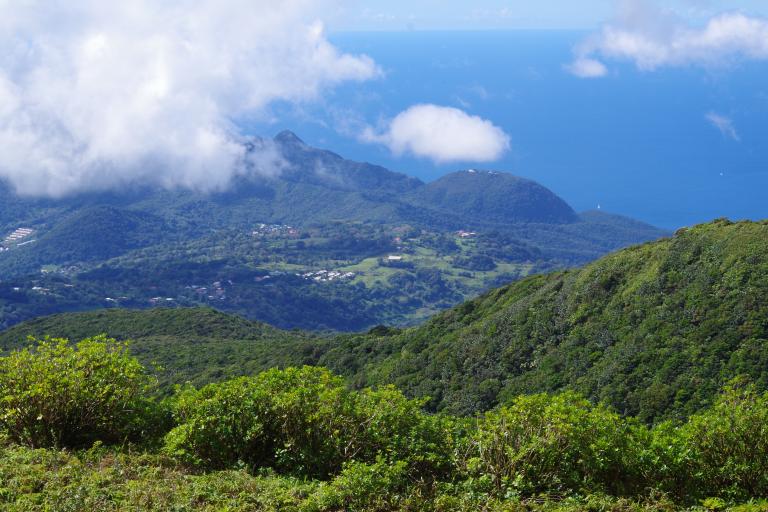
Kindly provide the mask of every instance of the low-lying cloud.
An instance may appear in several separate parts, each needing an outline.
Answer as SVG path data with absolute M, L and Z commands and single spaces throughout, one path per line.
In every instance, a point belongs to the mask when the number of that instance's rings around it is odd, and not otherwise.
M 411 154 L 417 157 L 429 159 L 437 163 L 464 162 L 488 162 L 498 160 L 510 147 L 509 137 L 503 130 L 489 121 L 477 116 L 470 115 L 460 109 L 429 104 L 421 104 L 410 107 L 396 116 L 382 130 L 366 129 L 363 133 L 362 139 L 367 142 L 384 144 L 396 155 Z
M 301 102 L 316 100 L 323 88 L 345 81 L 370 79 L 379 71 L 370 57 L 343 54 L 327 41 L 317 17 L 332 6 L 334 0 L 189 0 L 110 2 L 99 0 L 0 2 L 0 149 L 0 178 L 8 181 L 22 194 L 54 196 L 137 183 L 211 190 L 225 188 L 235 174 L 252 171 L 275 172 L 281 159 L 264 145 L 261 154 L 246 153 L 234 121 L 267 115 L 268 105 L 276 101 Z
M 595 78 L 605 76 L 608 72 L 605 62 L 612 60 L 633 62 L 639 70 L 652 71 L 664 67 L 693 65 L 706 66 L 721 66 L 740 60 L 768 60 L 768 20 L 751 16 L 738 12 L 727 12 L 709 18 L 703 26 L 690 26 L 670 11 L 661 9 L 646 1 L 635 0 L 624 2 L 621 16 L 616 22 L 608 24 L 598 33 L 586 39 L 575 50 L 575 60 L 566 68 L 575 75 L 584 78 Z

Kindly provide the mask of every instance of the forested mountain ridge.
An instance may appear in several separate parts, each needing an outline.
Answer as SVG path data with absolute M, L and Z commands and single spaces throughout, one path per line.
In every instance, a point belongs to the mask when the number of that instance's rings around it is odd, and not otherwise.
M 768 388 L 768 221 L 732 223 L 722 220 L 678 231 L 673 237 L 619 251 L 581 268 L 530 277 L 491 292 L 435 317 L 423 325 L 390 337 L 353 337 L 323 357 L 322 363 L 334 368 L 345 369 L 360 384 L 393 383 L 410 395 L 431 397 L 433 407 L 463 413 L 487 409 L 516 394 L 572 388 L 596 401 L 606 402 L 621 412 L 647 421 L 684 415 L 703 407 L 727 380 L 741 374 L 749 375 L 763 389 Z
M 144 242 L 149 245 L 171 235 L 192 238 L 201 235 L 200 230 L 253 224 L 257 222 L 290 223 L 301 226 L 340 221 L 347 222 L 406 223 L 450 229 L 468 229 L 491 226 L 504 230 L 511 224 L 550 224 L 591 223 L 592 219 L 580 217 L 560 198 L 538 183 L 502 172 L 469 170 L 452 173 L 426 185 L 418 179 L 371 164 L 351 161 L 329 151 L 308 146 L 292 132 L 280 132 L 272 142 L 256 139 L 251 144 L 254 152 L 265 143 L 273 144 L 278 150 L 283 164 L 272 174 L 253 173 L 237 177 L 228 190 L 208 193 L 185 190 L 164 190 L 135 187 L 116 192 L 95 192 L 55 199 L 17 197 L 11 188 L 0 181 L 0 230 L 9 230 L 21 224 L 28 225 L 43 233 L 94 207 L 108 207 L 127 212 L 143 212 L 157 216 L 165 222 L 164 233 Z M 641 239 L 651 227 L 614 217 L 613 222 L 638 231 Z M 81 237 L 105 232 L 106 226 L 95 233 L 83 232 Z M 529 229 L 546 229 L 530 225 Z
M 565 224 L 579 222 L 579 217 L 567 203 L 549 190 L 533 181 L 499 172 L 470 169 L 472 170 L 450 173 L 412 192 L 411 201 L 448 214 L 460 214 L 463 218 L 481 222 L 540 223 Z

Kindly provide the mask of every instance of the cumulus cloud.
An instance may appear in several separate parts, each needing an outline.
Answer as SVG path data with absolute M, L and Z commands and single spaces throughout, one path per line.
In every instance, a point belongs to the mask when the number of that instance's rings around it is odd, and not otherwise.
M 607 25 L 598 33 L 590 37 L 576 47 L 574 61 L 568 68 L 573 74 L 583 77 L 597 77 L 606 75 L 605 60 L 632 61 L 639 70 L 652 71 L 662 67 L 692 65 L 710 66 L 727 64 L 739 59 L 768 60 L 768 20 L 749 16 L 739 12 L 728 12 L 712 16 L 701 26 L 690 26 L 670 11 L 661 9 L 646 1 L 633 0 L 624 2 L 621 14 L 616 22 Z
M 335 0 L 188 0 L 109 2 L 98 0 L 31 0 L 23 2 L 0 2 L 0 148 L 0 178 L 9 181 L 19 193 L 53 196 L 136 183 L 210 190 L 226 187 L 233 175 L 255 168 L 268 172 L 277 168 L 280 158 L 264 143 L 247 152 L 236 126 L 237 120 L 266 115 L 269 105 L 277 101 L 302 102 L 315 100 L 324 88 L 344 81 L 368 79 L 377 75 L 378 69 L 371 58 L 340 53 L 326 38 L 318 18 L 331 7 Z
M 736 141 L 741 140 L 735 128 L 732 119 L 710 111 L 705 117 L 711 124 L 713 126 L 718 129 L 725 138 L 729 138 Z
M 411 107 L 399 114 L 386 125 L 383 130 L 377 131 L 369 127 L 363 131 L 363 141 L 385 144 L 396 156 L 408 153 L 420 157 L 430 159 L 437 163 L 460 162 L 485 162 L 497 160 L 509 149 L 510 142 L 507 134 L 489 121 L 469 114 L 459 109 L 429 104 L 420 104 Z

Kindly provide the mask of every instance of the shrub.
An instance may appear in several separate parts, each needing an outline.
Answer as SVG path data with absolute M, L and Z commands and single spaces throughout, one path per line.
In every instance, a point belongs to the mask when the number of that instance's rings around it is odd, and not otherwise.
M 685 450 L 690 453 L 690 480 L 696 484 L 700 497 L 715 496 L 730 499 L 739 499 L 768 496 L 768 409 L 768 394 L 758 394 L 752 385 L 735 383 L 727 387 L 712 407 L 691 417 L 681 430 Z
M 366 389 L 354 395 L 354 430 L 345 434 L 347 445 L 353 450 L 350 454 L 352 459 L 372 462 L 382 455 L 389 461 L 404 461 L 412 478 L 446 478 L 453 472 L 454 423 L 451 418 L 441 415 L 426 414 L 422 409 L 427 399 L 409 399 L 393 386 L 386 386 L 376 390 Z
M 305 367 L 301 369 L 270 370 L 253 377 L 245 377 L 208 385 L 199 390 L 189 388 L 180 392 L 175 405 L 175 418 L 178 426 L 166 436 L 166 449 L 172 454 L 188 462 L 211 468 L 224 468 L 244 464 L 251 467 L 272 467 L 293 473 L 324 475 L 340 463 L 338 450 L 338 432 L 350 429 L 350 425 L 342 424 L 351 416 L 346 410 L 350 408 L 348 396 L 342 380 L 323 369 Z
M 175 416 L 178 426 L 166 436 L 166 451 L 181 459 L 207 468 L 228 468 L 243 464 L 252 468 L 269 467 L 288 473 L 324 478 L 339 471 L 345 462 L 358 461 L 373 463 L 381 456 L 388 460 L 407 461 L 412 472 L 429 473 L 450 468 L 450 442 L 446 441 L 450 429 L 445 423 L 422 412 L 421 402 L 409 400 L 393 388 L 359 392 L 347 390 L 342 380 L 324 369 L 305 367 L 300 369 L 271 370 L 254 377 L 246 377 L 206 386 L 200 390 L 186 389 L 178 396 L 175 406 Z
M 645 462 L 644 466 L 647 470 L 646 479 L 656 490 L 673 496 L 679 500 L 691 502 L 696 495 L 696 485 L 692 477 L 693 471 L 692 467 L 693 457 L 690 448 L 681 434 L 681 426 L 678 422 L 666 421 L 652 427 L 650 441 L 642 452 L 640 458 Z
M 139 362 L 127 353 L 127 344 L 100 336 L 82 341 L 73 346 L 63 339 L 34 340 L 37 345 L 0 358 L 0 427 L 12 441 L 33 447 L 78 447 L 91 444 L 98 440 L 109 443 L 141 438 L 157 428 L 158 411 L 154 402 L 148 398 L 153 381 Z
M 180 390 L 174 400 L 174 419 L 178 425 L 165 436 L 165 451 L 187 463 L 215 469 L 225 468 L 238 461 L 260 466 L 267 457 L 267 435 L 264 431 L 263 419 L 267 413 L 266 402 L 268 398 L 250 378 L 238 378 L 219 384 L 209 385 L 198 391 L 190 387 Z
M 512 404 L 489 413 L 479 422 L 478 430 L 470 437 L 469 457 L 465 464 L 469 475 L 481 489 L 485 485 L 488 491 L 498 496 L 512 495 L 527 496 L 543 492 L 558 493 L 578 492 L 584 490 L 612 492 L 619 495 L 626 494 L 642 483 L 642 470 L 634 462 L 647 435 L 647 430 L 641 426 L 625 420 L 602 406 L 592 406 L 587 400 L 569 392 L 553 396 L 542 394 L 517 398 Z

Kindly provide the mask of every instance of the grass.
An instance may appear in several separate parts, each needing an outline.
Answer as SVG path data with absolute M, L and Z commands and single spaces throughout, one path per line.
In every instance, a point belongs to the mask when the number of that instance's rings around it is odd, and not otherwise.
M 266 511 L 303 512 L 340 511 L 344 509 L 337 504 L 329 503 L 328 497 L 338 486 L 324 482 L 280 476 L 268 471 L 253 475 L 243 469 L 198 473 L 163 456 L 128 447 L 123 449 L 105 448 L 97 445 L 90 449 L 78 452 L 26 448 L 15 446 L 0 446 L 0 508 L 7 512 L 66 511 L 72 512 L 109 511 L 172 511 L 177 512 Z M 768 510 L 768 503 L 761 501 L 729 507 L 719 500 L 707 500 L 706 505 L 689 508 L 677 506 L 662 495 L 643 503 L 601 495 L 576 496 L 564 499 L 558 496 L 543 496 L 528 500 L 496 500 L 485 497 L 452 492 L 446 489 L 430 499 L 404 495 L 399 505 L 395 499 L 387 506 L 372 498 L 370 503 L 357 503 L 350 510 L 383 512 L 396 510 L 456 512 L 480 511 L 485 512 L 574 512 L 586 510 L 612 512 L 653 512 L 731 510 L 735 512 L 764 512 Z
M 397 273 L 401 269 L 392 268 L 379 265 L 379 258 L 367 258 L 356 264 L 342 267 L 337 270 L 345 272 L 353 272 L 357 275 L 350 283 L 355 284 L 362 282 L 365 286 L 370 287 L 378 286 L 386 282 L 389 278 Z M 403 260 L 408 261 L 405 256 Z
M 409 252 L 397 253 L 402 256 L 402 261 L 414 265 L 414 270 L 425 269 L 439 270 L 442 274 L 443 278 L 465 288 L 467 297 L 473 296 L 493 285 L 500 276 L 514 274 L 524 277 L 530 274 L 534 268 L 533 263 L 507 263 L 499 262 L 494 270 L 488 271 L 468 271 L 454 266 L 452 261 L 455 256 L 440 256 L 435 250 L 421 246 L 416 246 L 408 249 Z M 397 273 L 407 269 L 401 269 L 379 265 L 380 257 L 365 259 L 356 264 L 340 267 L 339 271 L 354 272 L 358 275 L 351 283 L 355 284 L 360 282 L 369 287 L 385 284 L 389 278 Z M 457 243 L 464 254 L 476 245 L 474 241 L 462 239 L 458 239 Z M 429 308 L 414 312 L 413 318 L 423 318 L 441 310 L 440 308 Z

